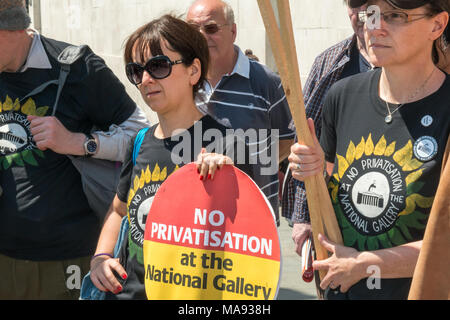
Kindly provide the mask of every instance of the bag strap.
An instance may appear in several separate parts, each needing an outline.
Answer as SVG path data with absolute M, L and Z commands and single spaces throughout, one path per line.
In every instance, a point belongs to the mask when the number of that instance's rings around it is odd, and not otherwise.
M 148 132 L 149 128 L 143 128 L 145 129 L 141 129 L 138 133 L 135 140 L 134 145 L 132 157 L 133 165 L 136 165 L 136 163 L 140 148 L 147 132 Z
M 58 80 L 52 80 L 42 84 L 34 89 L 20 100 L 21 102 L 30 97 L 38 94 L 44 91 L 48 86 L 53 85 L 58 85 L 58 89 L 54 105 L 53 110 L 52 116 L 55 116 L 57 109 L 61 93 L 70 72 L 70 66 L 82 57 L 87 47 L 85 44 L 81 46 L 69 46 L 64 49 L 60 54 L 57 59 L 61 66 L 59 78 Z
M 80 46 L 69 46 L 64 49 L 60 54 L 56 60 L 61 64 L 61 68 L 59 77 L 58 82 L 58 89 L 54 105 L 53 110 L 52 116 L 55 116 L 57 109 L 61 93 L 70 72 L 70 66 L 80 59 L 83 55 L 87 47 L 85 44 Z
M 26 99 L 30 97 L 38 94 L 44 91 L 48 86 L 53 84 L 58 85 L 60 81 L 56 80 L 52 80 L 43 84 L 31 91 L 31 92 L 21 99 L 20 98 L 20 103 L 21 103 Z
M 57 109 L 61 93 L 67 79 L 68 75 L 70 72 L 70 65 L 67 65 L 63 64 L 62 66 L 61 64 L 61 69 L 59 78 L 58 83 L 58 89 L 54 105 L 53 104 L 53 109 L 52 116 L 55 116 L 56 114 Z

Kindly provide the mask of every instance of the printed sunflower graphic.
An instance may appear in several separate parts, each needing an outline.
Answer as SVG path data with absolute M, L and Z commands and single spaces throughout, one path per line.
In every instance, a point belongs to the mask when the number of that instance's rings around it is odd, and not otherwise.
M 152 172 L 149 165 L 145 171 L 141 170 L 141 175 L 136 175 L 128 193 L 127 212 L 130 225 L 129 234 L 130 257 L 136 257 L 136 260 L 143 265 L 143 252 L 142 248 L 144 239 L 146 219 L 155 195 L 161 185 L 168 178 L 168 171 L 167 167 L 162 170 L 158 164 L 156 164 Z M 173 172 L 178 170 L 180 166 L 176 166 Z
M 49 110 L 49 106 L 40 107 L 36 107 L 34 100 L 29 98 L 22 106 L 18 98 L 14 101 L 7 95 L 4 102 L 0 101 L 0 113 L 2 117 L 0 119 L 0 170 L 8 170 L 12 165 L 24 167 L 27 164 L 33 166 L 39 166 L 36 157 L 44 158 L 44 153 L 36 148 L 29 128 L 30 124 L 26 117 L 30 115 L 39 116 L 45 116 Z
M 345 245 L 356 248 L 360 251 L 387 248 L 400 245 L 414 240 L 414 236 L 425 228 L 428 216 L 419 210 L 430 208 L 433 202 L 433 198 L 425 197 L 419 194 L 425 183 L 419 180 L 424 170 L 424 164 L 413 157 L 413 145 L 410 140 L 401 149 L 397 150 L 395 141 L 389 144 L 383 135 L 377 143 L 373 143 L 371 133 L 367 139 L 363 137 L 358 145 L 350 142 L 345 156 L 337 155 L 337 172 L 333 176 L 328 185 L 336 215 L 341 228 Z

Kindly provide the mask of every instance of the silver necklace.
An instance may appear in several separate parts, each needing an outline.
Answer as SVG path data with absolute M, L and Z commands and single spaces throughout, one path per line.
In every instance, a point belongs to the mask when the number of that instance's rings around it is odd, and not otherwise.
M 393 118 L 393 114 L 398 111 L 401 107 L 403 107 L 406 103 L 398 105 L 398 106 L 395 110 L 391 112 L 389 104 L 387 101 L 385 101 L 388 113 L 389 114 L 385 117 L 385 121 L 388 125 L 389 124 L 392 122 Z M 411 101 L 424 89 L 434 73 L 434 71 L 437 69 L 435 68 L 434 68 L 430 75 L 425 81 L 415 92 L 415 93 L 408 98 L 407 101 Z

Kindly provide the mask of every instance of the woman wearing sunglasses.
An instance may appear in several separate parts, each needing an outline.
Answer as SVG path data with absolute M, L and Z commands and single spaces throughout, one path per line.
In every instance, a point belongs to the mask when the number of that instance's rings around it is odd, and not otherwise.
M 212 141 L 203 139 L 205 132 L 210 129 L 218 130 L 224 138 L 227 129 L 208 116 L 203 116 L 196 107 L 194 98 L 199 86 L 205 79 L 208 68 L 209 55 L 207 43 L 202 34 L 180 19 L 166 15 L 140 28 L 129 37 L 125 50 L 126 73 L 129 79 L 139 90 L 146 104 L 158 115 L 159 123 L 149 129 L 144 138 L 135 165 L 132 160 L 133 144 L 129 148 L 115 199 L 105 221 L 94 257 L 91 262 L 91 279 L 95 286 L 106 293 L 106 299 L 146 299 L 144 286 L 145 272 L 143 261 L 143 243 L 146 218 L 155 194 L 159 187 L 172 173 L 185 164 L 194 161 L 198 154 L 197 165 L 200 180 L 213 179 L 215 171 L 224 165 L 233 163 L 230 158 L 221 154 L 206 153 L 204 149 L 196 151 L 197 142 L 201 142 L 199 148 L 212 147 L 216 150 L 224 150 L 225 146 L 219 147 L 227 139 Z M 127 213 L 130 224 L 128 235 L 122 245 L 119 259 L 112 258 L 122 219 Z M 189 147 L 182 152 L 191 154 L 182 154 L 174 148 L 181 143 L 185 143 L 186 134 Z M 250 174 L 250 171 L 244 166 L 239 167 Z M 180 186 L 180 192 L 186 192 Z
M 327 299 L 406 299 L 422 242 L 426 225 L 440 177 L 443 156 L 445 151 L 450 129 L 450 76 L 435 66 L 440 55 L 443 34 L 448 32 L 449 0 L 386 0 L 350 1 L 351 6 L 359 6 L 367 2 L 369 9 L 360 16 L 365 22 L 365 38 L 370 58 L 380 69 L 339 81 L 331 90 L 325 101 L 321 140 L 311 147 L 298 144 L 294 145 L 289 159 L 294 178 L 302 180 L 312 175 L 322 173 L 325 166 L 328 176 L 328 185 L 334 210 L 343 236 L 344 246 L 333 243 L 321 235 L 318 240 L 331 254 L 329 259 L 314 262 L 314 269 L 327 272 L 320 285 Z M 313 123 L 310 119 L 310 131 L 314 133 Z

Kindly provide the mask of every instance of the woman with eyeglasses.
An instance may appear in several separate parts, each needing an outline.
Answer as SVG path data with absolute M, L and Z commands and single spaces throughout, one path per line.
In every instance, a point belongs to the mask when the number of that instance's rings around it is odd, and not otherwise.
M 102 291 L 107 292 L 106 299 L 146 299 L 144 284 L 145 272 L 143 261 L 143 245 L 146 219 L 154 197 L 161 184 L 174 172 L 185 164 L 196 160 L 200 180 L 213 179 L 215 171 L 227 164 L 233 164 L 232 159 L 222 154 L 206 153 L 205 149 L 226 150 L 230 141 L 225 137 L 227 128 L 218 123 L 209 116 L 203 116 L 196 107 L 194 99 L 199 86 L 205 79 L 208 68 L 209 55 L 206 41 L 200 32 L 183 21 L 168 14 L 141 27 L 130 36 L 126 44 L 125 51 L 126 72 L 129 79 L 138 89 L 147 105 L 158 115 L 159 123 L 148 130 L 144 137 L 135 164 L 133 160 L 134 144 L 130 145 L 126 156 L 116 196 L 105 221 L 94 257 L 91 262 L 91 279 L 95 286 Z M 119 259 L 113 259 L 114 246 L 117 240 L 122 219 L 127 213 L 130 225 L 128 234 L 120 249 Z M 213 141 L 203 135 L 210 129 L 220 132 L 224 140 L 216 135 Z M 250 174 L 250 169 L 243 165 L 238 167 Z M 180 187 L 180 193 L 186 191 Z M 179 146 L 185 147 L 181 152 Z M 197 146 L 202 149 L 196 150 Z
M 312 146 L 294 145 L 289 159 L 294 178 L 301 180 L 326 171 L 331 199 L 344 242 L 344 246 L 333 243 L 320 234 L 319 241 L 330 253 L 330 259 L 314 262 L 314 269 L 327 272 L 320 285 L 327 299 L 407 299 L 428 218 L 439 181 L 442 163 L 450 128 L 450 76 L 436 66 L 443 51 L 443 35 L 449 32 L 448 24 L 450 4 L 448 0 L 350 0 L 350 4 L 355 7 L 367 2 L 368 8 L 360 17 L 365 23 L 365 39 L 371 61 L 382 68 L 339 81 L 330 91 L 325 101 L 321 139 Z M 313 122 L 309 120 L 311 132 L 314 133 Z

